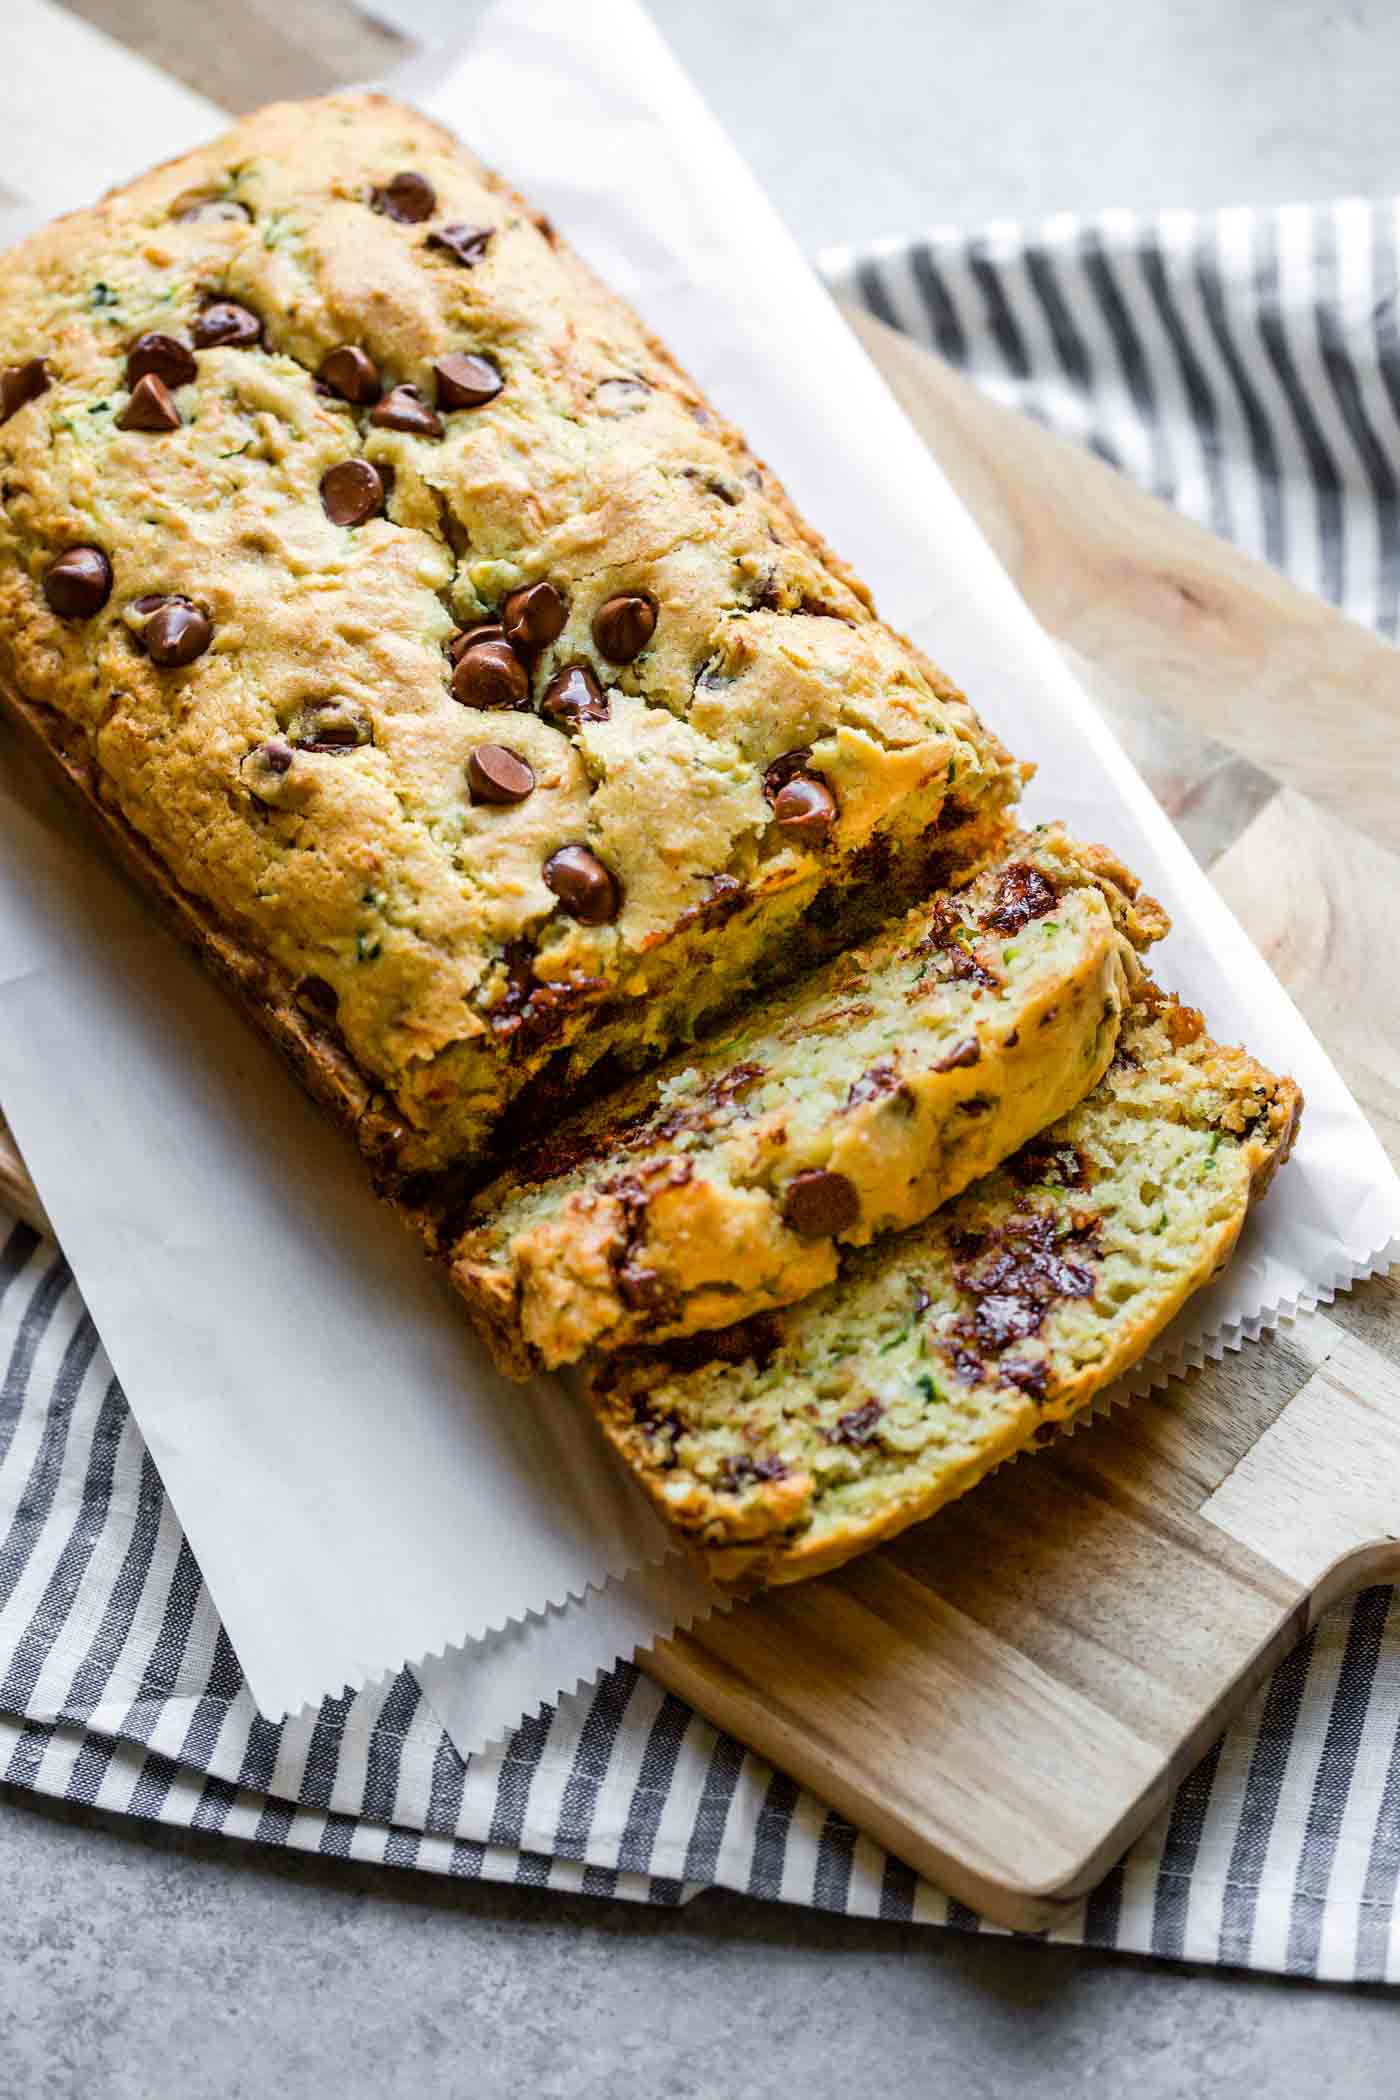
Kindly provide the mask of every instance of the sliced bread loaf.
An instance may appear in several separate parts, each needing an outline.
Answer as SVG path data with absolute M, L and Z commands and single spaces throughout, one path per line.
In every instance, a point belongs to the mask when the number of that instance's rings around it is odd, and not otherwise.
M 518 1375 L 576 1360 L 590 1349 L 694 1333 L 793 1302 L 834 1279 L 839 1249 L 918 1222 L 1083 1097 L 1099 1080 L 1113 1053 L 1124 1003 L 1140 973 L 1135 952 L 1165 931 L 1165 916 L 1109 854 L 1049 827 L 1023 835 L 961 891 L 939 893 L 877 937 L 771 1001 L 720 1044 L 687 1055 L 546 1138 L 476 1200 L 472 1226 L 455 1248 L 451 1270 L 503 1368 Z
M 1139 1358 L 1177 1310 L 1229 1258 L 1247 1209 L 1289 1152 L 1301 1107 L 1299 1090 L 1242 1051 L 1213 1043 L 1196 1013 L 1148 987 L 1126 1019 L 1111 1070 L 1082 1104 L 926 1223 L 850 1257 L 841 1280 L 789 1310 L 678 1343 L 594 1359 L 586 1390 L 605 1431 L 662 1513 L 685 1534 L 712 1579 L 742 1586 L 792 1581 L 830 1568 L 935 1511 L 1052 1422 L 1066 1419 Z

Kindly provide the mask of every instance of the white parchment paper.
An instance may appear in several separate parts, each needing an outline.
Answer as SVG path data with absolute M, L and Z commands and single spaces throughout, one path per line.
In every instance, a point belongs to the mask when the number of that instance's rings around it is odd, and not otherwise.
M 686 1579 L 621 1579 L 665 1550 L 651 1518 L 603 1461 L 583 1419 L 559 1394 L 502 1388 L 470 1341 L 451 1295 L 364 1191 L 359 1165 L 221 1000 L 76 842 L 59 838 L 26 793 L 24 813 L 6 806 L 0 909 L 0 1093 L 259 1703 L 275 1713 L 462 1638 L 475 1642 L 421 1668 L 430 1696 L 468 1748 L 595 1670 L 611 1645 L 633 1647 L 704 1606 Z M 1400 1184 L 1329 1061 L 1195 864 L 1034 621 L 710 115 L 632 0 L 502 0 L 456 57 L 415 66 L 399 85 L 513 178 L 668 341 L 788 483 L 798 503 L 871 582 L 884 612 L 946 664 L 1009 743 L 1043 769 L 1027 807 L 1113 844 L 1167 903 L 1177 923 L 1158 974 L 1207 1010 L 1213 1029 L 1295 1072 L 1310 1099 L 1298 1155 L 1250 1226 L 1229 1274 L 1186 1311 L 1155 1357 L 1185 1363 L 1349 1282 L 1400 1240 Z M 620 1579 L 584 1602 L 489 1633 L 611 1574 Z M 145 136 L 132 164 L 184 143 Z

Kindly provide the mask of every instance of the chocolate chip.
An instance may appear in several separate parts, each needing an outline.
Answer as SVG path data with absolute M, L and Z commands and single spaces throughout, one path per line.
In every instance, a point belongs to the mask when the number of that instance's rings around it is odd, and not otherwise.
M 460 223 L 436 229 L 426 237 L 425 245 L 429 248 L 446 252 L 462 267 L 472 268 L 483 259 L 492 236 L 492 229 L 475 227 Z
M 240 770 L 244 783 L 257 800 L 273 808 L 294 809 L 304 806 L 317 790 L 315 770 L 296 763 L 296 754 L 286 739 L 274 737 L 255 747 L 242 762 Z
M 576 729 L 581 723 L 608 719 L 609 703 L 590 667 L 582 662 L 561 668 L 548 682 L 540 703 L 540 713 L 547 720 L 566 731 Z
M 384 489 L 376 468 L 367 460 L 355 458 L 337 463 L 322 475 L 319 486 L 323 508 L 328 519 L 338 526 L 349 527 L 359 526 L 382 511 L 384 506 Z
M 327 354 L 318 371 L 318 378 L 334 395 L 357 406 L 369 406 L 379 401 L 382 390 L 379 372 L 373 361 L 362 349 L 352 345 L 341 345 Z
M 621 891 L 615 877 L 593 853 L 582 845 L 570 844 L 559 849 L 543 864 L 543 879 L 568 914 L 584 924 L 599 925 L 615 920 L 621 907 Z
M 934 1071 L 939 1073 L 950 1072 L 956 1069 L 973 1067 L 980 1062 L 981 1054 L 980 1044 L 976 1036 L 969 1036 L 957 1042 L 949 1052 L 933 1066 Z
M 824 782 L 812 775 L 798 774 L 781 787 L 773 801 L 775 819 L 783 832 L 800 843 L 814 847 L 824 843 L 836 819 L 836 801 Z
M 528 706 L 530 694 L 528 674 L 516 655 L 504 641 L 488 641 L 466 648 L 452 674 L 451 689 L 454 696 L 462 704 L 481 709 L 522 709 Z
M 421 223 L 431 216 L 436 207 L 436 193 L 431 183 L 422 175 L 413 171 L 403 171 L 393 176 L 386 185 L 373 189 L 371 193 L 371 208 L 399 223 Z
M 444 425 L 415 386 L 403 384 L 396 387 L 371 411 L 370 422 L 375 426 L 437 439 L 444 435 Z
M 543 648 L 558 638 L 566 623 L 567 611 L 563 598 L 554 586 L 546 581 L 511 592 L 504 601 L 502 615 L 506 638 L 515 647 L 530 650 Z
M 169 598 L 146 619 L 141 638 L 151 659 L 162 668 L 186 667 L 207 650 L 213 638 L 212 624 L 205 614 L 187 601 L 179 598 Z
M 290 729 L 290 740 L 297 748 L 314 752 L 335 753 L 367 745 L 373 741 L 372 725 L 367 711 L 357 702 L 342 695 L 329 700 L 310 704 L 299 711 Z
M 197 362 L 191 349 L 177 337 L 156 330 L 139 335 L 130 345 L 126 357 L 125 374 L 128 387 L 134 390 L 141 379 L 152 374 L 167 387 L 173 389 L 193 381 L 197 376 Z
M 499 805 L 517 804 L 523 801 L 533 792 L 536 782 L 533 770 L 520 755 L 504 746 L 490 743 L 477 746 L 468 757 L 466 771 L 472 802 Z
M 506 642 L 505 629 L 499 621 L 490 620 L 478 624 L 455 635 L 449 644 L 449 655 L 455 666 L 467 650 L 486 642 Z
M 215 301 L 206 306 L 195 318 L 191 330 L 194 345 L 198 349 L 220 346 L 251 348 L 261 343 L 262 325 L 258 317 L 244 306 L 232 301 Z
M 315 975 L 306 975 L 298 981 L 295 988 L 297 1003 L 304 1008 L 327 1019 L 334 1019 L 338 1009 L 338 996 L 333 987 L 322 977 Z
M 500 371 L 490 359 L 476 354 L 459 352 L 449 354 L 435 361 L 433 368 L 436 378 L 436 400 L 439 408 L 450 411 L 483 405 L 500 394 L 504 382 Z
M 148 616 L 162 606 L 169 602 L 170 594 L 163 593 L 145 594 L 131 603 L 130 610 L 143 617 Z
M 650 641 L 657 623 L 657 611 L 654 601 L 642 594 L 628 593 L 608 599 L 594 615 L 592 626 L 593 639 L 601 654 L 610 662 L 623 663 L 632 661 Z
M 844 1175 L 825 1169 L 807 1169 L 799 1172 L 788 1182 L 784 1197 L 783 1218 L 788 1227 L 801 1238 L 831 1237 L 848 1230 L 860 1218 L 860 1201 L 856 1188 Z
M 20 408 L 48 391 L 50 383 L 44 358 L 37 357 L 0 371 L 0 423 L 4 422 Z
M 115 420 L 119 429 L 149 432 L 168 432 L 181 427 L 181 417 L 169 389 L 154 373 L 148 373 L 136 383 L 126 407 Z
M 802 746 L 782 754 L 766 768 L 763 781 L 763 789 L 768 802 L 773 803 L 782 787 L 790 780 L 810 767 L 811 755 L 811 746 Z
M 96 614 L 106 603 L 113 587 L 113 572 L 107 556 L 97 547 L 80 546 L 67 550 L 50 565 L 43 582 L 44 595 L 53 612 L 63 618 L 85 618 Z

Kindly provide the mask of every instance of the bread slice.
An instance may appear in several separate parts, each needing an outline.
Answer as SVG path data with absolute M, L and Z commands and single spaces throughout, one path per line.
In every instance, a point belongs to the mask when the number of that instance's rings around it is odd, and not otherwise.
M 662 1513 L 682 1532 L 712 1580 L 741 1587 L 792 1581 L 827 1570 L 934 1512 L 1032 1439 L 1043 1424 L 1066 1420 L 1139 1358 L 1189 1296 L 1230 1256 L 1247 1210 L 1289 1153 L 1302 1105 L 1297 1085 L 1206 1036 L 1200 1015 L 1149 987 L 1126 1019 L 1112 1067 L 1087 1100 L 926 1223 L 851 1257 L 842 1279 L 795 1307 L 728 1330 L 594 1360 L 586 1390 L 605 1432 Z
M 674 1060 L 657 1075 L 550 1134 L 474 1203 L 474 1224 L 455 1248 L 451 1270 L 503 1369 L 516 1375 L 577 1360 L 588 1350 L 695 1333 L 796 1301 L 836 1277 L 840 1248 L 918 1222 L 1071 1106 L 1099 1081 L 1113 1053 L 1124 1003 L 1140 973 L 1135 951 L 1166 931 L 1165 915 L 1104 848 L 1080 846 L 1056 826 L 1021 835 L 961 892 L 937 894 L 874 940 L 772 1001 L 714 1049 Z

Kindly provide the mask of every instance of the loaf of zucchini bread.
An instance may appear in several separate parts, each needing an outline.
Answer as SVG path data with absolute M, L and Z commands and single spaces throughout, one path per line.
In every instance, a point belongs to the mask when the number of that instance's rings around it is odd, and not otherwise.
M 644 1063 L 752 988 L 840 949 L 934 884 L 964 875 L 1002 839 L 1023 773 L 952 684 L 876 617 L 867 594 L 663 349 L 523 201 L 424 117 L 377 96 L 266 108 L 214 142 L 36 235 L 6 257 L 0 296 L 0 674 L 7 704 L 100 815 L 112 843 L 356 1135 L 389 1182 L 478 1158 L 513 1098 L 545 1072 L 563 1089 L 603 1058 Z
M 720 1042 L 669 1060 L 660 1070 L 540 1136 L 473 1205 L 471 1227 L 451 1249 L 452 1270 L 502 1368 L 515 1376 L 577 1360 L 584 1352 L 723 1326 L 799 1299 L 835 1278 L 841 1249 L 917 1222 L 1079 1101 L 1100 1080 L 1115 1050 L 1122 1013 L 1141 974 L 1136 955 L 1166 930 L 1165 915 L 1105 849 L 1075 843 L 1057 826 L 1018 837 L 959 892 L 940 891 L 874 939 L 764 1002 Z
M 586 1389 L 607 1436 L 713 1580 L 741 1587 L 792 1581 L 827 1570 L 934 1512 L 1050 1425 L 1070 1418 L 1141 1356 L 1179 1307 L 1228 1260 L 1248 1209 L 1289 1154 L 1301 1108 L 1299 1089 L 1246 1054 L 1211 1041 L 1199 1015 L 1146 984 L 1125 1021 L 1108 1074 L 1080 1105 L 925 1223 L 850 1256 L 839 1280 L 795 1306 L 719 1331 L 593 1359 Z

